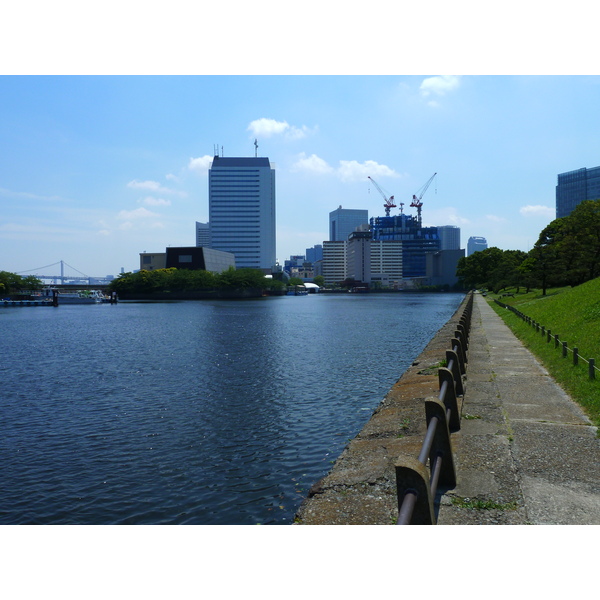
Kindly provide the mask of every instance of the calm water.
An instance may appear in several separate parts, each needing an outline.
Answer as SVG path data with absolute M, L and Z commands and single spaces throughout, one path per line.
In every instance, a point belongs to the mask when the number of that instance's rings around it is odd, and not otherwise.
M 393 384 L 457 308 L 463 296 L 457 294 L 347 295 L 270 298 L 240 301 L 210 301 L 0 309 L 0 324 L 4 348 L 0 371 L 0 523 L 75 524 L 289 524 L 311 485 L 326 473 L 349 440 L 356 435 Z

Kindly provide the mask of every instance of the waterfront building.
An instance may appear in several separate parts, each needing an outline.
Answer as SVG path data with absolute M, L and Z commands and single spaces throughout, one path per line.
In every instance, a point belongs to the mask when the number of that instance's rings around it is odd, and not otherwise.
M 358 227 L 368 223 L 368 211 L 360 209 L 343 209 L 341 205 L 337 209 L 329 213 L 329 241 L 347 241 L 350 234 Z
M 347 241 L 323 241 L 323 259 L 314 264 L 319 266 L 315 273 L 323 276 L 327 285 L 333 285 L 341 282 L 346 279 L 347 268 L 346 251 Z
M 471 255 L 475 252 L 484 250 L 488 247 L 486 238 L 482 237 L 475 236 L 471 236 L 468 241 L 467 246 L 467 256 Z
M 276 263 L 276 212 L 275 171 L 266 157 L 240 157 L 234 158 L 215 156 L 209 171 L 209 216 L 211 248 L 235 254 L 236 268 L 248 267 L 262 270 L 267 273 L 271 273 Z
M 371 282 L 371 233 L 368 225 L 362 225 L 350 234 L 346 247 L 347 257 L 347 261 L 346 278 L 354 279 L 355 281 L 367 283 Z
M 210 248 L 211 247 L 209 223 L 196 222 L 196 246 L 199 247 L 201 246 Z
M 457 270 L 458 261 L 465 256 L 465 249 L 454 249 L 452 250 L 441 250 L 437 252 L 428 253 L 426 257 L 426 271 L 427 281 L 428 285 L 444 286 L 446 285 L 452 287 L 458 283 Z
M 403 278 L 403 242 L 392 240 L 371 240 L 370 247 L 371 271 L 371 283 L 380 282 L 383 287 L 392 286 L 398 287 Z
M 444 226 L 437 226 L 438 233 L 440 241 L 440 250 L 460 250 L 460 227 L 449 225 Z
M 384 241 L 402 241 L 403 255 L 403 279 L 421 278 L 426 276 L 426 262 L 425 255 L 429 252 L 440 251 L 440 241 L 437 227 L 421 227 L 419 219 L 412 216 L 402 214 L 396 216 L 372 218 L 370 221 L 373 239 Z
M 166 253 L 150 253 L 144 252 L 140 254 L 140 270 L 149 270 L 164 269 L 166 266 Z
M 221 273 L 231 267 L 235 268 L 236 260 L 234 254 L 229 252 L 225 252 L 209 248 L 208 247 L 168 247 L 166 250 L 166 268 L 171 268 L 199 270 L 204 270 L 216 273 Z
M 569 215 L 578 204 L 586 200 L 595 200 L 600 199 L 600 167 L 589 168 L 591 169 L 584 168 L 563 173 L 557 176 L 556 196 L 556 218 L 561 218 Z

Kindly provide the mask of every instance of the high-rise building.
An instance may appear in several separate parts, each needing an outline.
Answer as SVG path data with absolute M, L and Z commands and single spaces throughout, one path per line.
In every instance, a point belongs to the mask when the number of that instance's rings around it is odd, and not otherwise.
M 347 241 L 349 236 L 356 228 L 368 223 L 368 211 L 360 209 L 343 209 L 340 204 L 339 208 L 329 213 L 329 241 Z
M 473 236 L 469 238 L 467 245 L 467 256 L 469 256 L 475 252 L 484 250 L 488 247 L 486 238 L 482 237 Z
M 437 227 L 422 227 L 419 219 L 408 215 L 402 214 L 396 216 L 372 218 L 370 222 L 374 240 L 389 241 L 402 241 L 403 255 L 402 261 L 403 279 L 421 278 L 426 276 L 426 253 L 440 251 L 440 241 Z
M 311 263 L 314 263 L 323 258 L 323 246 L 319 244 L 312 247 L 306 249 L 306 260 Z
M 322 259 L 319 273 L 323 276 L 327 285 L 332 285 L 344 281 L 346 278 L 347 255 L 346 251 L 347 241 L 323 241 L 323 259 Z
M 347 244 L 346 253 L 347 251 L 347 264 L 346 269 L 347 277 L 358 281 L 367 283 L 371 281 L 371 235 L 368 225 L 362 225 L 350 234 Z
M 556 195 L 556 218 L 561 218 L 569 215 L 578 204 L 586 200 L 595 200 L 600 199 L 600 167 L 590 168 L 591 169 L 584 168 L 559 174 L 557 178 Z
M 444 226 L 438 226 L 437 228 L 440 241 L 440 250 L 460 250 L 460 228 L 456 226 L 446 225 Z
M 215 156 L 209 171 L 209 216 L 211 248 L 232 253 L 236 256 L 236 268 L 250 267 L 270 273 L 276 262 L 276 218 L 275 171 L 266 157 L 241 157 L 234 158 Z
M 196 222 L 196 247 L 205 247 L 210 248 L 211 244 L 210 237 L 210 232 L 209 223 Z

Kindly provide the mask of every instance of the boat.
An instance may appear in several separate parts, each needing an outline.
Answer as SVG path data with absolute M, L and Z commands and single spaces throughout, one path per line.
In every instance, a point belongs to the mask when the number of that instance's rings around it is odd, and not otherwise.
M 308 294 L 308 291 L 304 285 L 296 285 L 292 286 L 288 286 L 287 293 L 288 296 L 303 296 Z
M 94 304 L 101 303 L 107 300 L 103 293 L 99 290 L 79 290 L 81 291 L 67 292 L 58 291 L 58 305 L 75 304 Z

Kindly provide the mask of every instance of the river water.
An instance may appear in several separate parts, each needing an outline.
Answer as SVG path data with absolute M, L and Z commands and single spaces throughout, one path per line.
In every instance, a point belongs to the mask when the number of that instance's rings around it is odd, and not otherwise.
M 121 303 L 114 305 L 0 308 L 3 354 L 0 371 L 0 524 L 289 524 L 311 485 L 328 472 L 348 441 L 358 433 L 386 393 L 460 304 L 462 294 L 320 294 L 235 301 L 198 301 L 159 303 Z

